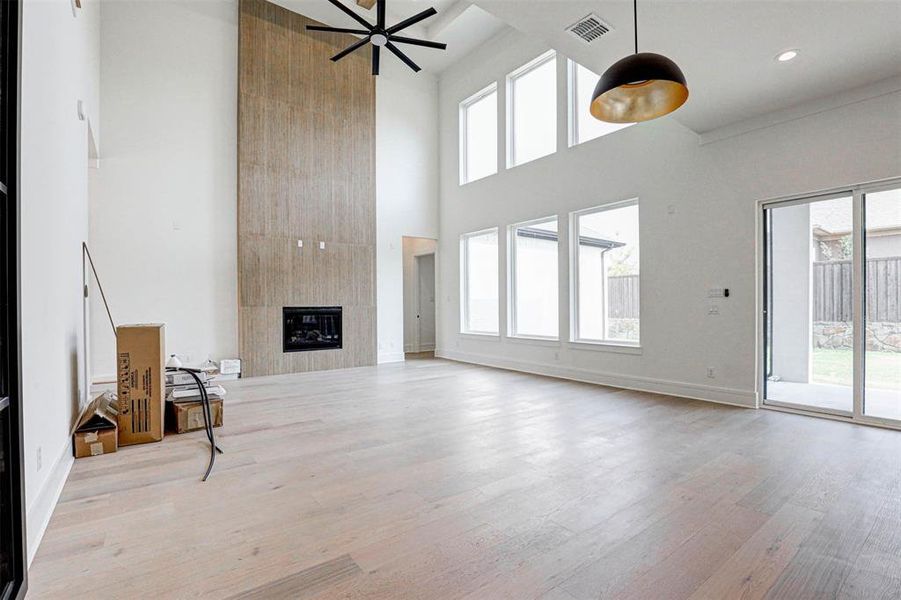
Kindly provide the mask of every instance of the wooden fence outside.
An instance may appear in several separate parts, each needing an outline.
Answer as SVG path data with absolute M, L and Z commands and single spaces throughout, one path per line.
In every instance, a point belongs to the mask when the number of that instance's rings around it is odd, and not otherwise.
M 851 261 L 831 261 L 829 262 L 814 262 L 813 267 L 813 305 L 814 321 L 848 322 L 852 321 L 852 284 L 851 279 L 852 265 Z M 874 258 L 866 260 L 866 308 L 867 320 L 873 322 L 901 322 L 901 257 Z
M 627 275 L 625 276 L 618 276 L 608 277 L 608 316 L 612 318 L 639 318 L 639 275 Z

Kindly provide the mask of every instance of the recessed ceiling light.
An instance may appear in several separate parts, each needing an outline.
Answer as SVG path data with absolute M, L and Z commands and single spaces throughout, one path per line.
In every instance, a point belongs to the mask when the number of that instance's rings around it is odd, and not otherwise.
M 799 51 L 795 49 L 792 49 L 784 51 L 776 56 L 776 60 L 780 62 L 786 62 L 790 61 L 798 56 Z

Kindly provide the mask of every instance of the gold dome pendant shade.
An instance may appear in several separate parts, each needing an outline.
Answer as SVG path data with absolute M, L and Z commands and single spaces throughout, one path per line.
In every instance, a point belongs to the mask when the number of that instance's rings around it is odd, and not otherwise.
M 603 73 L 594 91 L 590 108 L 591 115 L 602 121 L 613 123 L 631 123 L 651 120 L 673 112 L 685 103 L 689 95 L 685 77 L 680 68 L 670 59 L 662 55 L 648 52 L 639 53 L 637 39 L 637 0 L 634 0 L 635 20 L 635 53 L 616 62 Z

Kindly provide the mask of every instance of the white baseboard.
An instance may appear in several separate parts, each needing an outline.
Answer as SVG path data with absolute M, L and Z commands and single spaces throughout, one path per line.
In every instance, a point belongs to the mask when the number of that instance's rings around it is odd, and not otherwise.
M 542 364 L 505 358 L 445 349 L 438 349 L 435 356 L 456 361 L 576 381 L 632 390 L 662 394 L 690 399 L 701 400 L 747 408 L 757 408 L 757 394 L 753 391 L 722 387 L 601 372 L 580 368 Z
M 379 353 L 377 359 L 377 364 L 382 364 L 399 362 L 403 362 L 405 359 L 403 352 L 386 352 L 384 353 Z
M 404 346 L 404 353 L 411 353 L 430 352 L 436 350 L 435 344 L 423 344 L 418 347 L 418 349 L 413 345 L 408 344 Z
M 71 445 L 69 442 L 63 446 L 62 454 L 56 460 L 52 466 L 50 475 L 34 501 L 26 510 L 27 543 L 28 563 L 30 565 L 37 551 L 51 518 L 74 462 Z

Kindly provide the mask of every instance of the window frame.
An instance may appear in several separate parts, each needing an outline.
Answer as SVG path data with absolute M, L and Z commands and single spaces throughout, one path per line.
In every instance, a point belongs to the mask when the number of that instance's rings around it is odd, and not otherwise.
M 510 169 L 555 154 L 559 149 L 557 125 L 559 110 L 557 99 L 557 91 L 560 87 L 556 68 L 557 54 L 556 50 L 550 49 L 506 75 L 506 168 Z M 515 81 L 547 63 L 552 61 L 555 65 L 555 103 L 554 108 L 555 130 L 553 150 L 547 154 L 522 162 L 517 162 L 515 155 L 515 129 L 514 125 L 515 103 L 514 85 Z
M 500 268 L 499 264 L 500 256 L 501 233 L 499 227 L 495 226 L 472 232 L 460 234 L 460 333 L 466 335 L 472 335 L 496 338 L 500 336 L 500 303 L 501 299 L 500 288 Z M 497 283 L 497 331 L 492 332 L 469 329 L 469 260 L 468 239 L 493 233 L 497 236 L 496 249 L 496 257 Z
M 605 347 L 615 351 L 641 349 L 641 332 L 637 342 L 607 338 L 602 339 L 584 338 L 579 335 L 580 282 L 579 274 L 580 264 L 579 223 L 582 216 L 633 206 L 639 207 L 639 258 L 641 234 L 640 207 L 639 197 L 634 197 L 623 200 L 615 201 L 574 211 L 569 214 L 569 254 L 570 278 L 570 329 L 569 342 L 574 345 L 603 349 Z M 605 286 L 602 314 L 603 330 L 606 336 L 608 323 L 607 306 L 607 291 Z M 639 323 L 641 319 L 641 294 L 642 287 L 641 283 L 642 271 L 639 261 Z
M 598 139 L 604 138 L 612 134 L 637 124 L 633 123 L 622 124 L 623 126 L 594 137 L 582 140 L 579 137 L 578 83 L 577 70 L 580 66 L 590 71 L 592 70 L 567 56 L 566 77 L 567 105 L 567 135 L 568 147 L 571 148 Z
M 498 82 L 494 81 L 474 94 L 468 97 L 459 103 L 458 115 L 459 127 L 458 141 L 459 171 L 459 185 L 465 185 L 497 174 L 498 170 L 497 152 L 495 154 L 493 172 L 474 179 L 469 179 L 468 170 L 468 150 L 469 146 L 468 129 L 468 109 L 477 103 L 493 93 L 498 94 Z M 496 115 L 495 137 L 497 137 L 498 119 Z M 498 102 L 496 97 L 495 110 L 498 114 Z
M 560 290 L 559 282 L 560 238 L 561 216 L 557 214 L 552 214 L 543 217 L 507 225 L 507 292 L 506 296 L 507 318 L 507 338 L 513 340 L 526 340 L 552 342 L 560 342 L 560 304 L 559 300 Z M 557 224 L 557 281 L 553 282 L 557 289 L 558 300 L 557 304 L 558 308 L 555 317 L 557 321 L 557 336 L 546 336 L 531 334 L 522 334 L 517 332 L 516 321 L 516 264 L 517 258 L 516 241 L 517 237 L 516 233 L 517 229 L 545 223 L 551 220 L 555 220 Z

